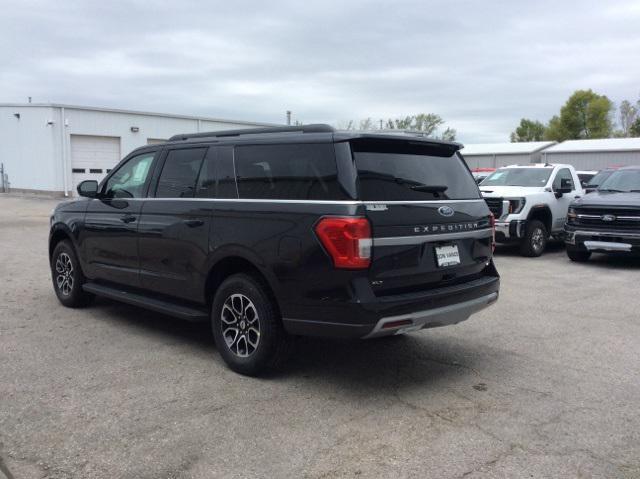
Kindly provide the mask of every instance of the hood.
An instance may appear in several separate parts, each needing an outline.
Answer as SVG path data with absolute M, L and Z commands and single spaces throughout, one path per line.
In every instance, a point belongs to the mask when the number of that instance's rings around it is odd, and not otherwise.
M 542 187 L 530 187 L 508 186 L 488 186 L 478 185 L 483 196 L 492 197 L 525 197 L 528 195 L 544 193 L 546 188 Z
M 575 206 L 611 206 L 632 207 L 636 207 L 640 208 L 640 193 L 624 193 L 608 192 L 596 190 L 573 202 Z

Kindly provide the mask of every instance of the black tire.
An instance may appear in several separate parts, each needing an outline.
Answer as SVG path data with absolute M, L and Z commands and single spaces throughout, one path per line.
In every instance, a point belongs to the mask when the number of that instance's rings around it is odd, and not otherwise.
M 63 240 L 57 244 L 51 258 L 51 273 L 54 290 L 59 300 L 64 306 L 74 308 L 86 306 L 94 299 L 94 295 L 83 291 L 82 286 L 86 281 L 80 266 L 73 246 L 69 240 Z
M 567 255 L 571 261 L 578 262 L 587 262 L 590 258 L 592 253 L 589 251 L 580 250 L 569 247 L 567 247 L 566 251 Z
M 274 300 L 270 296 L 266 287 L 259 279 L 247 274 L 235 274 L 226 279 L 217 290 L 212 304 L 211 319 L 213 334 L 218 350 L 226 363 L 231 369 L 243 375 L 256 376 L 266 370 L 277 368 L 285 361 L 289 354 L 292 340 L 284 329 Z
M 522 256 L 529 257 L 540 257 L 545 250 L 548 238 L 548 233 L 546 227 L 541 221 L 536 220 L 532 220 L 527 223 L 525 234 L 520 246 L 520 252 Z

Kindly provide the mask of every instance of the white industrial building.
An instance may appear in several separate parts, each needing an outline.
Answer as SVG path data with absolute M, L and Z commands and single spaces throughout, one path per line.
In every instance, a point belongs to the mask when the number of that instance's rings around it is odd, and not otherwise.
M 615 167 L 633 165 L 640 165 L 640 138 L 614 138 L 610 139 L 567 140 L 542 151 L 542 160 L 551 163 L 564 163 L 573 165 L 577 170 L 598 170 L 608 167 Z
M 263 123 L 249 122 L 200 117 L 54 104 L 0 104 L 0 160 L 12 191 L 34 192 L 52 195 L 63 195 L 74 194 L 76 186 L 80 181 L 87 179 L 101 180 L 124 156 L 137 147 L 163 141 L 175 134 L 266 126 L 271 126 Z
M 554 141 L 542 141 L 540 142 L 495 143 L 487 144 L 466 144 L 461 152 L 467 163 L 470 169 L 481 168 L 497 168 L 508 165 L 533 163 L 541 161 L 542 152 L 556 144 Z

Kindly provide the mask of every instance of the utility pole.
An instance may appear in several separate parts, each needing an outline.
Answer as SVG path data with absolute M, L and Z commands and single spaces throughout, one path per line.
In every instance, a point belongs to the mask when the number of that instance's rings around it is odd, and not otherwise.
M 291 113 L 293 113 L 289 110 L 287 110 L 286 113 L 286 123 L 287 125 L 291 125 Z
M 381 118 L 379 121 L 380 126 L 380 130 L 384 129 L 383 128 L 383 121 Z

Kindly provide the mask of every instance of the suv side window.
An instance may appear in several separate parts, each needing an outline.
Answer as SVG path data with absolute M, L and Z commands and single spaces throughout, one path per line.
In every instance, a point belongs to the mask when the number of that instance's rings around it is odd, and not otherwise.
M 156 152 L 148 152 L 134 157 L 130 159 L 117 170 L 107 181 L 103 190 L 106 197 L 111 198 L 140 198 L 145 194 L 144 187 Z
M 239 198 L 256 199 L 320 199 L 339 200 L 348 198 L 338 183 L 335 153 L 333 144 L 288 144 L 284 145 L 256 145 L 235 147 L 235 165 Z
M 158 198 L 193 198 L 197 180 L 205 153 L 208 148 L 190 148 L 188 149 L 177 149 L 169 151 L 165 160 L 163 168 L 159 178 L 155 196 Z
M 210 148 L 206 156 L 200 173 L 196 190 L 196 197 L 209 198 L 235 199 L 237 196 L 233 160 L 233 146 L 219 146 Z
M 576 189 L 574 183 L 573 178 L 569 169 L 565 168 L 559 170 L 554 180 L 553 185 L 553 190 L 559 189 L 563 187 L 570 187 L 572 191 Z

